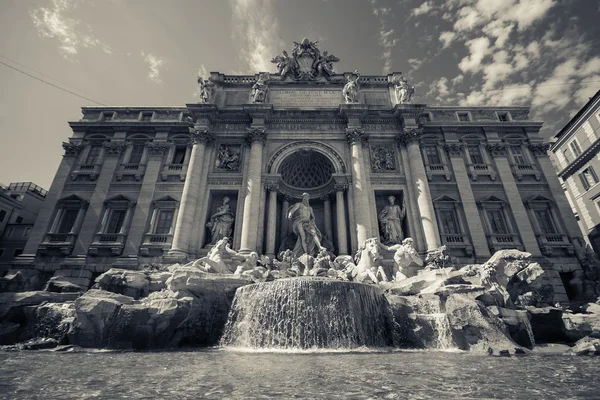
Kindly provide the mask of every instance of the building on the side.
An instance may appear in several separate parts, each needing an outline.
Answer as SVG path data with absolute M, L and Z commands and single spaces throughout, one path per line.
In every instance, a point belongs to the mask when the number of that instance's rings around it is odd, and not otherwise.
M 202 257 L 217 239 L 228 235 L 235 251 L 273 256 L 296 243 L 296 222 L 287 218 L 289 209 L 308 192 L 322 243 L 335 255 L 354 254 L 365 240 L 375 236 L 387 241 L 410 237 L 422 255 L 443 245 L 464 264 L 486 261 L 496 250 L 514 248 L 529 252 L 554 273 L 557 301 L 567 301 L 564 285 L 581 266 L 573 246 L 582 236 L 539 134 L 542 122 L 530 120 L 528 107 L 444 107 L 409 103 L 413 89 L 400 74 L 360 76 L 354 73 L 333 74 L 332 63 L 338 59 L 320 51 L 312 42 L 302 41 L 290 55 L 278 56 L 278 74 L 234 75 L 212 73 L 208 80 L 200 79 L 201 102 L 179 107 L 83 107 L 81 120 L 70 122 L 73 134 L 64 144 L 64 156 L 23 253 L 14 264 L 14 268 L 36 268 L 68 276 L 68 269 L 90 278 L 113 267 L 136 268 L 153 263 L 184 262 Z M 381 214 L 394 196 L 397 218 L 395 228 Z
M 37 185 L 30 182 L 18 182 L 7 185 L 9 186 L 0 185 L 0 277 L 9 269 L 11 260 L 22 253 L 34 223 L 45 199 L 47 191 Z
M 554 138 L 554 142 L 550 148 L 557 174 L 566 190 L 567 196 L 575 210 L 580 228 L 588 244 L 592 246 L 595 252 L 600 254 L 600 184 L 600 131 L 600 91 L 598 91 L 560 131 Z

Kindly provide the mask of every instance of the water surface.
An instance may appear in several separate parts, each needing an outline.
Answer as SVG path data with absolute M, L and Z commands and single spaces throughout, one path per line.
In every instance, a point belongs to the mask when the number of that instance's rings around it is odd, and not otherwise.
M 301 398 L 312 399 L 567 399 L 583 398 L 600 399 L 600 358 L 557 355 L 539 355 L 505 358 L 480 356 L 459 352 L 392 351 L 380 352 L 262 353 L 210 349 L 166 352 L 82 352 L 66 353 L 44 352 L 0 352 L 0 398 L 59 399 L 146 399 L 157 398 L 180 399 L 189 398 L 222 399 Z

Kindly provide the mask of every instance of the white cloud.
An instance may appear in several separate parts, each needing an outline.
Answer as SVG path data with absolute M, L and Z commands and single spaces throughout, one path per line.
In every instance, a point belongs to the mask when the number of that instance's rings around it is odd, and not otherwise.
M 80 48 L 98 47 L 107 54 L 112 54 L 111 47 L 93 36 L 89 27 L 85 33 L 81 25 L 81 20 L 70 18 L 65 15 L 76 6 L 77 0 L 51 0 L 51 7 L 37 7 L 30 11 L 30 15 L 39 35 L 43 37 L 56 39 L 59 43 L 59 49 L 62 55 L 67 59 L 74 61 L 75 57 L 78 53 Z
M 444 49 L 449 47 L 452 43 L 456 37 L 456 33 L 451 31 L 446 31 L 441 33 L 439 37 L 440 41 L 442 41 Z
M 486 55 L 490 52 L 490 47 L 489 49 L 490 42 L 487 37 L 480 37 L 475 39 L 469 40 L 466 44 L 470 51 L 470 55 L 462 59 L 458 66 L 463 72 L 479 72 L 482 68 L 482 61 Z
M 426 1 L 418 7 L 413 9 L 411 12 L 411 15 L 416 16 L 417 16 L 429 13 L 433 8 L 433 2 L 431 1 Z
M 232 8 L 233 27 L 234 27 L 232 36 L 240 45 L 240 54 L 242 61 L 245 65 L 248 73 L 253 73 L 273 71 L 276 66 L 269 61 L 282 51 L 284 44 L 279 38 L 278 29 L 278 21 L 272 10 L 273 0 L 229 0 Z
M 142 50 L 141 55 L 143 56 L 144 60 L 148 65 L 149 68 L 148 77 L 149 80 L 155 83 L 161 83 L 162 81 L 161 76 L 160 78 L 161 70 L 164 68 L 165 60 L 150 53 L 144 53 Z
M 483 29 L 483 32 L 492 37 L 496 38 L 495 47 L 502 48 L 508 39 L 514 27 L 514 24 L 504 22 L 499 20 L 495 20 L 486 25 Z
M 370 0 L 373 7 L 373 14 L 378 17 L 379 23 L 380 25 L 378 42 L 383 51 L 381 57 L 385 61 L 381 72 L 386 75 L 392 72 L 392 49 L 398 44 L 399 40 L 397 37 L 394 37 L 394 29 L 388 29 L 388 26 L 386 22 L 386 18 L 390 13 L 391 9 L 383 7 L 376 7 L 376 0 Z
M 580 85 L 579 89 L 575 92 L 573 96 L 576 104 L 580 107 L 587 103 L 591 97 L 593 97 L 600 88 L 600 73 L 590 76 L 585 80 L 588 81 Z M 586 83 L 590 81 L 592 83 Z
M 587 77 L 591 75 L 596 74 L 600 72 L 600 57 L 597 56 L 592 58 L 585 63 L 578 69 L 577 74 L 578 75 L 582 77 Z

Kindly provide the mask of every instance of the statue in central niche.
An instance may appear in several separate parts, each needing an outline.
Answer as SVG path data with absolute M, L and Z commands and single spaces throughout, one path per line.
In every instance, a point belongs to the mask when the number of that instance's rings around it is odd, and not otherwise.
M 404 238 L 402 228 L 402 221 L 406 213 L 406 210 L 403 202 L 402 207 L 395 204 L 395 196 L 389 196 L 388 199 L 389 204 L 382 210 L 378 217 L 381 226 L 382 234 L 382 242 L 387 245 L 403 243 L 402 242 Z
M 293 231 L 298 237 L 293 253 L 298 257 L 303 254 L 314 255 L 325 249 L 321 243 L 322 235 L 315 223 L 315 219 L 312 207 L 309 204 L 309 193 L 302 193 L 302 201 L 295 204 L 289 208 L 287 217 L 291 222 Z

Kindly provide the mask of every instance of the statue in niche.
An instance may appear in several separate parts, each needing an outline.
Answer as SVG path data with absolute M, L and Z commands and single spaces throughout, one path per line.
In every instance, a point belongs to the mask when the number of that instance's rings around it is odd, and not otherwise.
M 258 78 L 256 82 L 252 87 L 251 100 L 252 103 L 265 103 L 267 98 L 268 88 L 268 82 L 270 78 L 269 73 L 261 73 Z
M 415 87 L 409 85 L 407 79 L 400 75 L 394 79 L 395 91 L 396 100 L 396 104 L 409 104 L 415 91 Z
M 396 244 L 392 246 L 387 246 L 384 244 L 380 243 L 380 247 L 388 251 L 395 251 L 394 258 L 395 264 L 392 273 L 392 281 L 401 281 L 408 278 L 408 266 L 413 263 L 420 267 L 423 267 L 423 261 L 417 252 L 413 245 L 413 238 L 405 238 L 401 244 Z
M 387 245 L 394 244 L 401 244 L 404 238 L 402 228 L 402 221 L 406 213 L 404 202 L 404 199 L 402 206 L 395 205 L 395 196 L 389 196 L 388 199 L 389 203 L 381 212 L 378 217 L 381 226 L 382 234 L 382 238 L 381 242 Z
M 211 244 L 216 244 L 220 240 L 227 237 L 230 237 L 232 233 L 232 227 L 235 219 L 229 204 L 231 198 L 224 196 L 222 205 L 217 208 L 217 212 L 211 216 L 210 220 L 206 226 L 211 229 Z
M 309 204 L 309 193 L 302 193 L 302 201 L 295 204 L 289 208 L 287 218 L 291 221 L 293 231 L 298 237 L 293 252 L 299 258 L 302 254 L 315 255 L 325 248 L 321 245 L 322 235 L 315 223 L 315 219 L 312 207 Z
M 359 84 L 360 74 L 356 70 L 352 75 L 347 78 L 347 82 L 344 87 L 342 93 L 344 97 L 346 104 L 353 104 L 358 103 L 358 92 L 360 87 Z
M 221 145 L 215 165 L 216 168 L 222 170 L 235 171 L 239 171 L 240 167 L 240 151 L 234 151 L 227 145 Z
M 214 84 L 208 80 L 205 80 L 200 76 L 199 75 L 197 81 L 200 87 L 200 91 L 199 95 L 201 104 L 202 103 L 210 103 L 212 100 L 213 95 L 214 91 Z
M 372 166 L 374 171 L 388 171 L 395 170 L 394 154 L 394 150 L 390 148 L 383 146 L 379 146 L 374 148 L 373 149 L 373 159 Z

